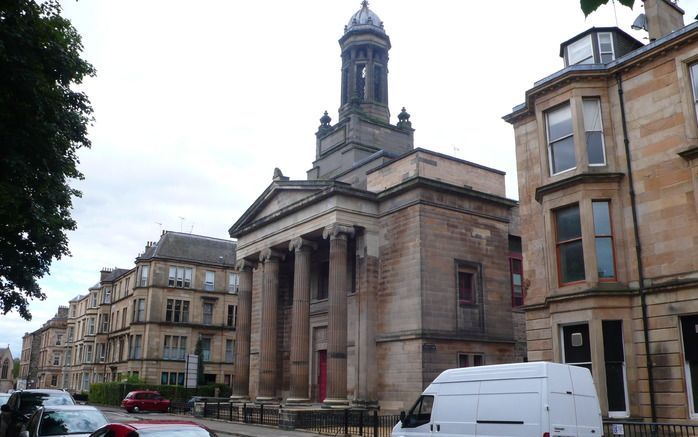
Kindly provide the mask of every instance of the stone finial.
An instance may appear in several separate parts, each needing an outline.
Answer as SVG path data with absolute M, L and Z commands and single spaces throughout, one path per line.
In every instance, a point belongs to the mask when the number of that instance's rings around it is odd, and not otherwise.
M 411 122 L 409 121 L 410 117 L 410 114 L 406 112 L 406 108 L 404 106 L 401 111 L 398 115 L 398 120 L 397 126 L 399 129 L 403 129 L 407 130 L 412 128 Z
M 328 131 L 332 129 L 330 124 L 332 119 L 325 110 L 323 116 L 319 119 L 321 124 L 318 128 L 318 134 L 323 134 Z
M 284 176 L 280 169 L 277 166 L 274 170 L 273 177 L 273 181 L 288 181 L 289 179 L 289 177 Z

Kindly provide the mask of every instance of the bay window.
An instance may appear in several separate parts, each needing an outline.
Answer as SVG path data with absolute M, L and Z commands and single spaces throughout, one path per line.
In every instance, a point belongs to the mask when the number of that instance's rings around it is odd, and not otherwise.
M 612 280 L 616 278 L 615 269 L 615 259 L 613 245 L 613 238 L 610 214 L 610 201 L 593 201 L 592 206 L 594 225 L 595 246 L 598 276 L 600 280 Z

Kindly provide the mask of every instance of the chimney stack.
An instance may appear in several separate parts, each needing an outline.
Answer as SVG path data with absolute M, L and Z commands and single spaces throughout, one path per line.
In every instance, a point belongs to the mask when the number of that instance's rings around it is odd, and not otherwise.
M 100 282 L 105 281 L 106 277 L 112 272 L 112 269 L 105 267 L 103 267 L 100 272 Z
M 669 0 L 643 0 L 650 42 L 653 41 L 683 27 L 684 23 L 683 19 L 684 11 L 677 5 L 675 1 Z

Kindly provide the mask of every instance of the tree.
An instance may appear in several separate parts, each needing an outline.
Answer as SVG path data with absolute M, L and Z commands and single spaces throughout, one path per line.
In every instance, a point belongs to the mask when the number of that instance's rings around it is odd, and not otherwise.
M 66 232 L 76 228 L 76 222 L 71 218 L 72 198 L 82 194 L 68 185 L 71 181 L 84 178 L 77 168 L 77 150 L 82 147 L 91 147 L 86 128 L 92 119 L 92 108 L 86 95 L 70 88 L 95 72 L 92 65 L 81 58 L 82 45 L 80 36 L 70 22 L 61 16 L 61 8 L 57 1 L 11 0 L 0 4 L 0 126 L 0 267 L 0 311 L 5 314 L 14 309 L 25 319 L 30 320 L 31 314 L 27 307 L 29 299 L 46 299 L 37 281 L 48 273 L 52 260 L 70 255 Z
M 600 6 L 609 2 L 609 0 L 580 0 L 580 5 L 582 10 L 586 17 L 600 7 Z M 632 9 L 634 4 L 634 0 L 618 0 L 620 4 L 628 7 Z
M 201 337 L 200 335 L 195 345 L 195 349 L 194 353 L 198 356 L 197 375 L 197 386 L 205 385 L 204 368 L 204 356 Z

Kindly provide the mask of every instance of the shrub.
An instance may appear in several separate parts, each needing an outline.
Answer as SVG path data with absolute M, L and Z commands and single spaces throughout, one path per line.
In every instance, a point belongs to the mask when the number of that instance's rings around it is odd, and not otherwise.
M 224 384 L 215 384 L 196 387 L 198 388 L 186 388 L 181 386 L 167 385 L 157 385 L 141 383 L 119 382 L 110 382 L 106 383 L 91 384 L 90 388 L 89 397 L 91 403 L 107 405 L 119 406 L 124 397 L 131 391 L 138 390 L 153 390 L 157 391 L 164 397 L 174 402 L 182 402 L 187 400 L 193 396 L 202 396 L 211 397 L 215 396 L 215 389 L 219 387 L 219 397 L 229 397 L 231 393 L 230 387 Z

